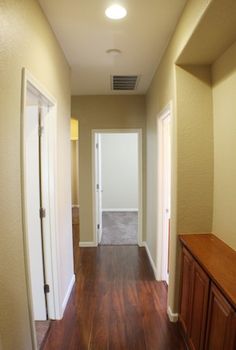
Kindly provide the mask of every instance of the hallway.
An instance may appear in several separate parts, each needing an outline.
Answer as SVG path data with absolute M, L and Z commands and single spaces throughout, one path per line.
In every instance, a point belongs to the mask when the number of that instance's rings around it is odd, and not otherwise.
M 107 349 L 116 350 L 126 349 L 145 350 L 170 350 L 185 349 L 184 345 L 178 332 L 177 325 L 169 322 L 166 312 L 166 303 L 167 291 L 165 285 L 155 280 L 145 249 L 134 246 L 101 246 L 97 248 L 78 248 L 79 259 L 76 274 L 76 283 L 72 292 L 63 320 L 53 322 L 50 333 L 43 350 L 77 350 L 98 349 L 103 350 Z

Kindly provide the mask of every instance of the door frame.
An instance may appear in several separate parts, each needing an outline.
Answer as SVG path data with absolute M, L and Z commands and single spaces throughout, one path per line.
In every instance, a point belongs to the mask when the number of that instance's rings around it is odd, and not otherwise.
M 143 175 L 142 171 L 143 167 L 142 136 L 142 129 L 93 129 L 92 132 L 92 196 L 93 218 L 93 245 L 96 246 L 98 245 L 97 235 L 96 222 L 96 181 L 95 170 L 96 172 L 95 163 L 95 146 L 96 148 L 95 139 L 95 134 L 112 133 L 136 133 L 138 136 L 138 238 L 138 244 L 140 247 L 144 245 L 142 237 L 143 233 L 142 234 L 143 224 Z
M 163 250 L 166 245 L 166 241 L 164 240 L 163 229 L 163 212 L 164 200 L 163 177 L 163 170 L 162 172 L 163 164 L 163 133 L 162 135 L 163 127 L 163 122 L 165 118 L 169 117 L 170 123 L 170 159 L 172 154 L 172 131 L 173 113 L 173 109 L 172 102 L 171 100 L 157 116 L 157 169 L 157 254 L 156 259 L 157 263 L 156 267 L 157 273 L 157 280 L 160 281 L 165 280 L 165 276 L 164 265 L 165 267 Z M 171 177 L 172 173 L 171 170 L 172 164 L 171 160 L 170 171 L 170 198 L 171 196 Z M 168 251 L 168 255 L 170 255 L 170 248 Z M 170 245 L 171 238 L 170 236 L 169 241 Z M 171 209 L 171 202 L 170 204 L 170 211 Z
M 23 68 L 22 73 L 22 87 L 21 110 L 21 176 L 22 210 L 23 235 L 24 245 L 24 252 L 26 276 L 28 302 L 29 316 L 31 323 L 32 339 L 36 350 L 36 335 L 34 321 L 31 284 L 28 239 L 27 221 L 26 184 L 26 180 L 25 176 L 26 172 L 26 143 L 25 134 L 27 90 L 30 89 L 37 92 L 47 100 L 50 104 L 50 110 L 47 116 L 48 120 L 47 125 L 48 138 L 47 142 L 48 160 L 48 186 L 49 190 L 46 200 L 49 211 L 49 234 L 44 252 L 47 272 L 47 282 L 50 286 L 50 292 L 47 298 L 48 302 L 48 315 L 50 319 L 61 319 L 62 315 L 62 309 L 60 303 L 60 296 L 59 291 L 60 287 L 59 274 L 59 250 L 57 233 L 58 229 L 57 188 L 57 129 L 57 101 L 33 76 L 27 69 Z
M 96 204 L 96 225 L 99 224 L 99 230 L 96 226 L 96 231 L 97 243 L 98 245 L 101 241 L 102 235 L 102 212 L 101 208 L 102 202 L 101 197 L 102 189 L 100 188 L 101 182 L 101 134 L 99 133 L 95 133 L 95 178 L 96 194 L 95 198 Z M 98 212 L 98 207 L 100 207 L 100 212 L 99 214 Z M 98 189 L 97 185 L 99 185 Z M 99 217 L 98 218 L 98 213 L 99 215 Z M 97 194 L 100 193 L 99 195 Z

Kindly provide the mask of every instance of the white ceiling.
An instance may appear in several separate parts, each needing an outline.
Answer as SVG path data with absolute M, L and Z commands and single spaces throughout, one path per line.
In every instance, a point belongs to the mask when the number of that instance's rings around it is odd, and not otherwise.
M 114 2 L 125 6 L 128 12 L 127 17 L 121 20 L 113 21 L 105 17 L 104 10 L 115 1 L 103 0 L 39 0 L 71 67 L 72 85 L 72 94 L 77 95 L 133 93 L 138 94 L 144 94 L 149 86 L 156 68 L 179 19 L 187 0 L 118 0 Z M 112 92 L 111 87 L 111 77 L 113 75 L 141 75 L 137 90 L 132 92 Z M 111 57 L 105 51 L 113 48 L 121 50 L 122 54 L 116 57 Z

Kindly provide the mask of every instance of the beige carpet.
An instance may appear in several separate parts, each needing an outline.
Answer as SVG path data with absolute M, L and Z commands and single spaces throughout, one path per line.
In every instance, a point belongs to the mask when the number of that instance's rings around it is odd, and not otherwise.
M 138 244 L 137 236 L 138 230 L 138 212 L 103 212 L 102 219 L 102 234 L 101 245 L 134 245 Z
M 35 321 L 36 334 L 37 338 L 37 343 L 38 349 L 40 349 L 44 341 L 48 331 L 49 331 L 50 325 L 50 320 L 46 321 Z

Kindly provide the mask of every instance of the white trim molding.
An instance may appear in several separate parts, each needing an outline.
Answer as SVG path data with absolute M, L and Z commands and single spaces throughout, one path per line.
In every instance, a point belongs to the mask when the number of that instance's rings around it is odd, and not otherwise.
M 70 282 L 66 293 L 62 304 L 62 315 L 61 319 L 62 318 L 67 305 L 69 299 L 71 294 L 71 292 L 75 282 L 75 275 L 73 274 Z
M 168 306 L 167 311 L 168 316 L 170 321 L 174 323 L 178 321 L 178 313 L 173 313 L 170 306 Z
M 145 248 L 149 259 L 151 265 L 155 276 L 155 279 L 157 279 L 157 270 L 154 262 L 149 249 L 147 242 L 143 242 Z
M 76 204 L 72 204 L 72 208 L 78 208 L 79 210 L 80 206 L 81 205 Z
M 47 296 L 49 317 L 52 319 L 61 319 L 61 313 L 60 286 L 61 281 L 60 276 L 60 265 L 59 244 L 57 232 L 58 232 L 58 212 L 57 188 L 57 105 L 57 101 L 26 68 L 22 68 L 22 75 L 21 114 L 21 172 L 22 210 L 24 245 L 25 264 L 27 283 L 28 308 L 32 338 L 33 344 L 33 348 L 36 349 L 36 335 L 33 311 L 33 300 L 30 273 L 29 249 L 28 240 L 27 213 L 26 193 L 27 187 L 26 176 L 26 149 L 25 130 L 27 99 L 27 92 L 31 91 L 45 100 L 50 107 L 47 116 L 47 133 L 48 137 L 47 141 L 48 153 L 48 192 L 47 190 L 48 222 L 49 233 L 45 242 L 45 254 L 47 282 L 50 286 L 50 292 Z
M 158 221 L 157 230 L 157 257 L 156 255 L 157 265 L 156 267 L 157 271 L 157 277 L 158 281 L 165 280 L 168 284 L 165 268 L 165 255 L 164 251 L 165 247 L 165 241 L 163 235 L 163 212 L 164 200 L 163 169 L 163 159 L 162 150 L 163 152 L 162 146 L 163 138 L 162 134 L 163 126 L 162 124 L 164 119 L 168 117 L 170 118 L 170 129 L 172 130 L 173 111 L 172 100 L 164 108 L 164 109 L 158 113 L 157 118 L 157 141 L 158 139 L 157 148 L 157 153 L 158 157 L 157 164 L 157 175 L 158 173 L 157 180 L 157 214 Z M 171 136 L 172 132 L 171 130 Z
M 92 241 L 88 242 L 80 241 L 79 243 L 79 247 L 97 247 L 97 244 L 96 243 Z

